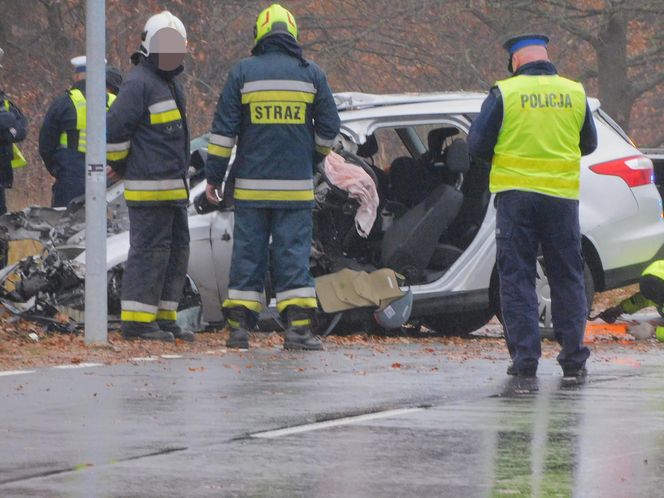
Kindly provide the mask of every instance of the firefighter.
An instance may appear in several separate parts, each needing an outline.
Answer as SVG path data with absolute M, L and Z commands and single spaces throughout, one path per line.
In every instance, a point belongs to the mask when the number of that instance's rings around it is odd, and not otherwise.
M 86 56 L 79 56 L 71 59 L 74 73 L 73 79 L 74 83 L 65 93 L 54 100 L 47 112 L 40 130 L 39 141 L 39 152 L 47 170 L 55 179 L 52 189 L 52 207 L 66 207 L 70 201 L 77 197 L 85 194 L 86 113 L 85 85 L 86 81 Z M 106 104 L 108 109 L 115 99 L 115 94 L 108 92 Z
M 597 317 L 608 323 L 614 323 L 623 313 L 632 314 L 644 308 L 652 306 L 656 307 L 661 311 L 664 305 L 664 260 L 657 260 L 645 268 L 639 280 L 639 292 L 636 293 L 620 302 L 618 305 L 608 308 L 600 313 Z
M 179 77 L 183 70 L 187 36 L 183 23 L 170 12 L 164 11 L 149 18 L 145 26 L 140 47 L 131 57 L 134 67 L 125 79 L 107 119 L 107 158 L 109 162 L 108 175 L 112 181 L 124 176 L 130 226 L 130 249 L 122 281 L 121 332 L 125 338 L 172 341 L 176 338 L 188 341 L 194 341 L 194 333 L 182 330 L 177 324 L 177 308 L 185 282 L 189 253 L 189 237 L 187 211 L 188 193 L 185 177 L 189 160 L 189 132 L 187 124 L 184 89 Z
M 227 347 L 248 348 L 248 331 L 253 329 L 265 301 L 264 284 L 268 267 L 269 240 L 272 241 L 271 261 L 278 311 L 288 325 L 284 335 L 284 349 L 322 350 L 322 342 L 312 334 L 311 323 L 317 304 L 314 285 L 309 270 L 309 259 L 312 241 L 313 165 L 329 153 L 339 129 L 340 123 L 334 100 L 323 71 L 315 64 L 303 58 L 295 19 L 289 11 L 274 3 L 258 15 L 254 31 L 255 44 L 251 57 L 239 61 L 231 70 L 219 100 L 213 122 L 206 171 L 207 182 L 206 193 L 209 202 L 217 204 L 233 147 L 238 146 L 230 174 L 234 180 L 235 226 L 228 298 L 221 305 L 231 330 Z
M 468 141 L 471 154 L 491 162 L 490 191 L 495 194 L 497 263 L 501 309 L 506 340 L 512 361 L 507 374 L 529 377 L 535 377 L 541 352 L 538 305 L 535 287 L 538 249 L 540 244 L 549 273 L 548 277 L 551 289 L 553 323 L 556 337 L 562 346 L 558 359 L 566 379 L 581 379 L 586 375 L 585 363 L 591 352 L 582 344 L 588 310 L 584 286 L 584 270 L 579 222 L 579 193 L 580 157 L 595 151 L 598 138 L 582 84 L 559 76 L 547 53 L 548 37 L 538 34 L 511 37 L 503 45 L 509 55 L 508 69 L 513 77 L 498 82 L 491 90 L 470 130 Z
M 0 90 L 0 214 L 7 213 L 5 189 L 12 188 L 13 182 L 13 170 L 24 167 L 27 163 L 21 151 L 16 143 L 24 140 L 27 133 L 27 120 L 16 104 L 12 102 L 2 90 Z M 0 48 L 0 63 L 1 63 L 5 52 Z

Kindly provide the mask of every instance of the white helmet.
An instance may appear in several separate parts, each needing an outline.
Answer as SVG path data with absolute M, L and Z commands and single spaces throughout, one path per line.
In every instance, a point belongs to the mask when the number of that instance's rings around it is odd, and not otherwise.
M 164 11 L 149 18 L 145 25 L 142 35 L 142 43 L 139 51 L 147 56 L 152 53 L 156 53 L 160 51 L 158 47 L 154 46 L 153 39 L 157 32 L 165 28 L 171 28 L 175 30 L 179 33 L 186 44 L 187 36 L 186 28 L 180 19 L 168 11 Z

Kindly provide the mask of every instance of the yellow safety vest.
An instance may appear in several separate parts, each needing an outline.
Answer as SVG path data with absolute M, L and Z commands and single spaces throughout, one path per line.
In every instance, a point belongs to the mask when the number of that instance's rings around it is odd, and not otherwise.
M 12 151 L 11 168 L 16 169 L 21 168 L 27 165 L 27 162 L 23 154 L 19 148 L 16 144 L 12 144 Z M 10 105 L 8 100 L 4 100 L 4 106 L 6 111 L 10 112 Z
M 86 100 L 85 96 L 81 90 L 74 88 L 69 91 L 69 95 L 76 111 L 76 129 L 78 132 L 78 145 L 77 150 L 82 153 L 86 153 L 87 137 L 86 130 L 87 126 L 86 109 Z M 61 133 L 60 138 L 60 145 L 65 148 L 68 147 L 68 136 L 66 131 Z M 116 98 L 115 94 L 107 93 L 106 110 L 108 110 Z
M 490 176 L 490 191 L 525 190 L 563 198 L 579 199 L 580 160 L 581 154 L 579 145 L 580 131 L 585 120 L 586 104 L 585 92 L 581 84 L 556 75 L 519 75 L 496 83 L 502 95 L 504 113 L 503 121 L 494 150 Z
M 663 280 L 664 280 L 664 260 L 657 260 L 652 263 L 642 272 L 642 276 L 651 275 L 655 276 Z

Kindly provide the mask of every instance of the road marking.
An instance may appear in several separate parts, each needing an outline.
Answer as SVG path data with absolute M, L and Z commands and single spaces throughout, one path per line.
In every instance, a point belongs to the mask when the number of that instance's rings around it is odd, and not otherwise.
M 249 436 L 253 438 L 262 438 L 269 439 L 305 432 L 352 424 L 366 421 L 392 417 L 423 411 L 425 408 L 407 408 L 399 409 L 389 410 L 367 414 L 336 419 L 280 429 L 255 433 Z
M 143 362 L 156 361 L 157 359 L 157 357 L 153 356 L 149 357 L 138 357 L 130 358 L 130 361 L 145 361 Z
M 51 368 L 58 369 L 74 369 L 83 368 L 96 367 L 103 366 L 103 364 L 97 363 L 79 363 L 77 364 L 71 364 L 54 366 Z
M 0 376 L 8 376 L 17 375 L 30 374 L 35 372 L 35 370 L 15 370 L 13 371 L 4 371 L 0 372 Z
M 164 354 L 159 356 L 164 359 L 179 359 L 183 357 L 181 355 L 169 354 Z

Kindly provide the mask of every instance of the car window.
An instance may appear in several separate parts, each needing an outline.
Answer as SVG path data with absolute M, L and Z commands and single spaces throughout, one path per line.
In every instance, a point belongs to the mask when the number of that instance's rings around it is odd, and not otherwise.
M 380 128 L 374 132 L 378 146 L 378 151 L 374 156 L 375 165 L 385 171 L 389 170 L 389 166 L 395 158 L 405 156 L 412 157 L 412 155 L 406 147 L 402 139 L 395 128 Z
M 604 123 L 612 129 L 622 137 L 625 141 L 631 145 L 635 145 L 626 133 L 610 116 L 600 109 L 597 109 L 593 114 L 596 119 Z

